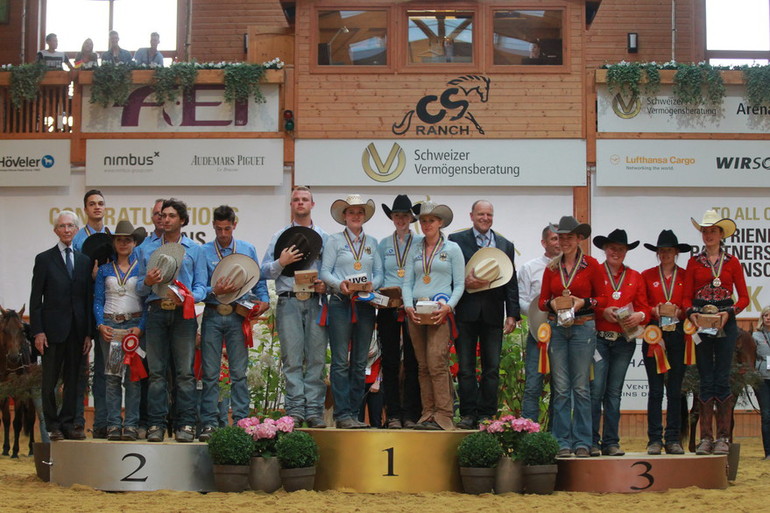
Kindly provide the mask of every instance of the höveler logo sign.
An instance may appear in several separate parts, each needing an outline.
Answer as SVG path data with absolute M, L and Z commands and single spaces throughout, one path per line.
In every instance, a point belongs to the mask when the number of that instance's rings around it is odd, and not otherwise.
M 393 143 L 385 161 L 382 160 L 378 151 L 374 143 L 370 143 L 364 150 L 362 154 L 362 166 L 366 174 L 372 179 L 377 182 L 389 182 L 396 179 L 403 171 L 406 165 L 406 157 L 403 149 L 397 143 Z
M 408 111 L 400 122 L 392 124 L 392 132 L 397 135 L 405 135 L 411 130 L 414 114 L 423 124 L 414 124 L 414 135 L 470 135 L 470 129 L 468 125 L 456 123 L 446 124 L 464 119 L 471 122 L 480 135 L 486 133 L 469 109 L 472 101 L 476 101 L 476 96 L 481 103 L 487 103 L 492 79 L 485 76 L 477 75 L 463 75 L 447 82 L 448 87 L 439 94 L 431 94 L 424 96 L 417 101 L 415 108 Z

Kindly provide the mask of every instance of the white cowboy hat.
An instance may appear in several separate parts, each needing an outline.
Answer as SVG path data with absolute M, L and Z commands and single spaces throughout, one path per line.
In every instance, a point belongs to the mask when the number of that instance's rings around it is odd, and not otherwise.
M 466 288 L 466 292 L 471 293 L 492 289 L 507 284 L 514 275 L 513 264 L 508 256 L 501 250 L 497 248 L 486 247 L 477 250 L 465 266 L 465 275 L 468 276 L 473 272 L 476 278 L 490 282 L 485 286 L 480 288 L 472 289 Z
M 733 235 L 737 228 L 736 224 L 732 219 L 720 217 L 715 210 L 707 210 L 704 214 L 701 222 L 699 223 L 693 218 L 690 219 L 694 227 L 700 232 L 703 227 L 714 226 L 719 226 L 722 230 L 723 234 L 721 238 L 725 239 Z
M 155 294 L 161 298 L 165 298 L 167 290 L 167 285 L 173 281 L 177 276 L 181 267 L 185 254 L 185 247 L 178 243 L 167 243 L 162 245 L 153 252 L 147 265 L 147 270 L 157 268 L 161 270 L 161 281 L 153 285 L 152 289 Z
M 545 312 L 539 309 L 537 297 L 535 300 L 531 302 L 527 314 L 528 330 L 536 341 L 538 339 L 537 332 L 540 325 L 548 320 L 548 314 Z
M 441 219 L 442 223 L 442 228 L 446 228 L 453 221 L 453 212 L 447 205 L 439 204 L 429 201 L 415 204 L 412 209 L 415 214 L 419 217 L 430 215 Z
M 331 206 L 331 214 L 334 220 L 340 224 L 345 225 L 344 213 L 345 209 L 351 206 L 360 206 L 364 207 L 365 215 L 364 223 L 371 219 L 375 211 L 375 205 L 374 201 L 370 199 L 365 202 L 359 194 L 352 194 L 347 196 L 344 200 L 340 199 L 333 202 Z
M 236 291 L 226 294 L 215 296 L 220 303 L 228 304 L 238 299 L 248 292 L 259 281 L 260 275 L 260 270 L 259 266 L 253 259 L 246 255 L 234 253 L 223 258 L 218 264 L 212 273 L 211 282 L 212 288 L 220 278 L 225 277 L 238 287 Z

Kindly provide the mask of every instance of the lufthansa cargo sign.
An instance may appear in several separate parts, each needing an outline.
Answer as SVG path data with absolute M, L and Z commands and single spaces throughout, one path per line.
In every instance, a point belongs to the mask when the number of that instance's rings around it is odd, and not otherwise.
M 70 140 L 49 140 L 39 139 L 37 140 L 10 140 L 0 141 L 0 186 L 68 186 L 70 182 Z

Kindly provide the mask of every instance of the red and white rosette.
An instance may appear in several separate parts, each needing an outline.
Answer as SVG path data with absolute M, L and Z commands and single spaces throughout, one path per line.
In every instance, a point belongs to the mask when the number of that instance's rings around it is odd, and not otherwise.
M 123 363 L 129 366 L 130 372 L 130 380 L 133 382 L 138 381 L 148 376 L 141 359 L 145 356 L 145 352 L 140 348 L 139 339 L 135 334 L 127 334 L 122 341 L 122 347 L 124 354 L 124 358 Z
M 538 368 L 538 372 L 542 374 L 546 374 L 550 373 L 550 363 L 547 349 L 550 342 L 552 332 L 549 323 L 543 323 L 538 327 L 537 334 L 537 340 L 539 353 Z
M 671 367 L 666 355 L 666 354 L 663 344 L 663 334 L 661 329 L 656 325 L 649 325 L 644 328 L 643 337 L 644 341 L 648 343 L 648 357 L 654 357 L 656 361 L 656 368 L 658 374 L 666 373 Z

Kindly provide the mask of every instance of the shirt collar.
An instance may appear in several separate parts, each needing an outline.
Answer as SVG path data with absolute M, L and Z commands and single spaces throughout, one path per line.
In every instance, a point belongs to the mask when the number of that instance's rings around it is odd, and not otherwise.
M 348 234 L 349 237 L 351 241 L 356 242 L 356 239 L 362 240 L 365 234 L 363 228 L 358 236 L 354 235 L 352 231 L 351 231 L 346 226 L 345 230 Z
M 478 239 L 479 236 L 487 237 L 490 241 L 494 241 L 494 235 L 492 230 L 491 229 L 486 232 L 486 234 L 482 234 L 474 227 L 472 227 L 473 235 L 474 233 L 474 238 Z
M 63 243 L 64 242 L 59 241 L 57 244 L 57 246 L 60 252 L 63 253 L 67 247 L 72 248 L 72 245 L 68 246 Z M 74 248 L 73 251 L 74 253 Z

